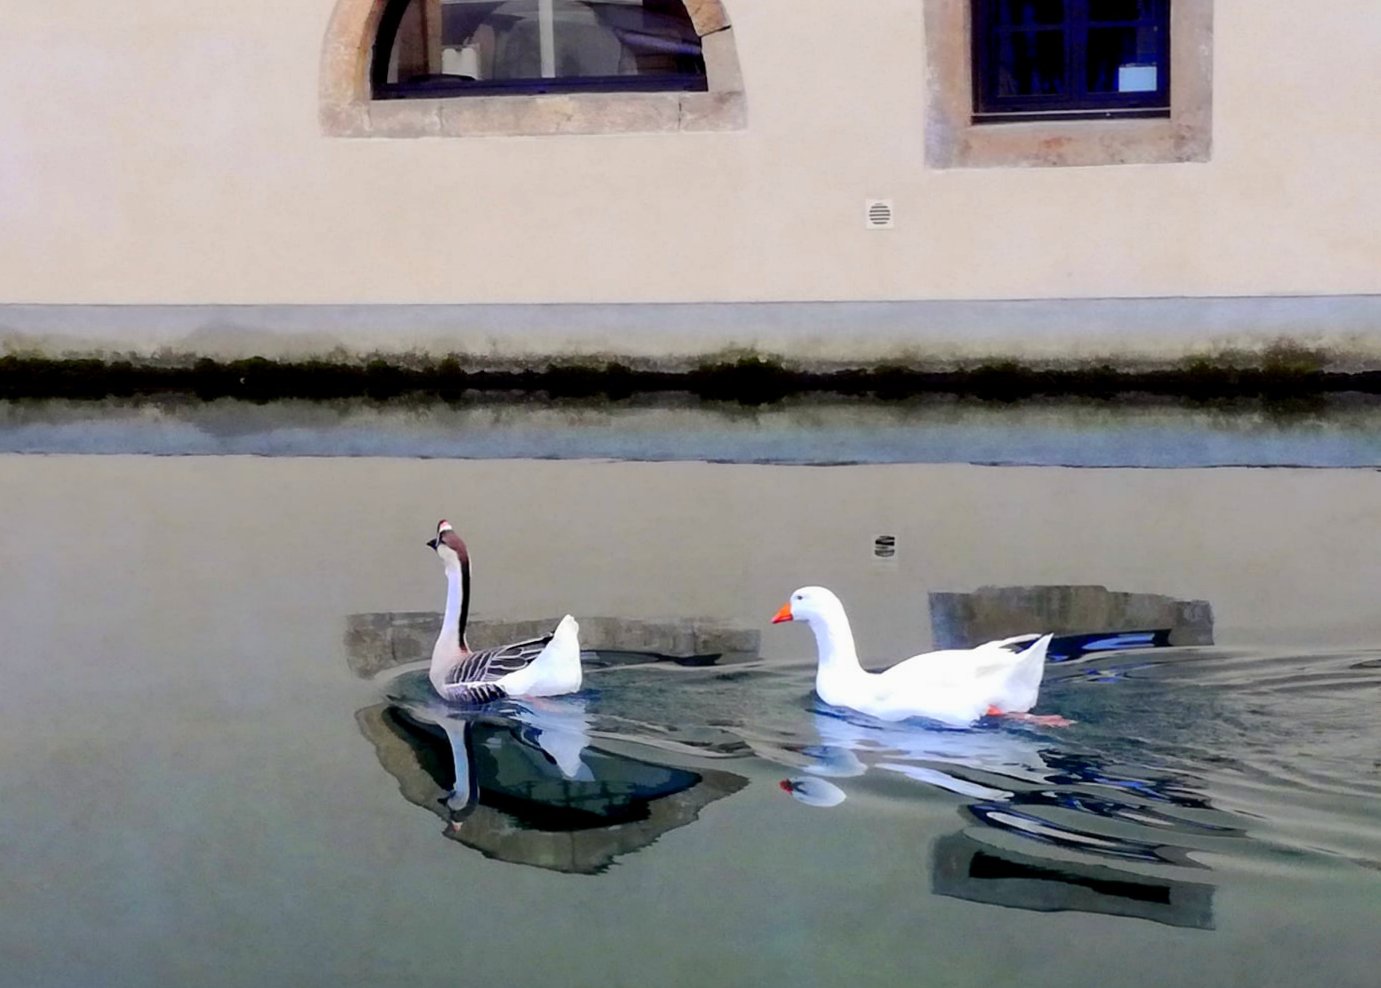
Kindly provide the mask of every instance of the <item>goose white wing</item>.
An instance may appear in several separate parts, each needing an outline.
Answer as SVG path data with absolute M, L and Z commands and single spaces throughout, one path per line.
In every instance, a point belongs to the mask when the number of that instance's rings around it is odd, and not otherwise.
M 1044 648 L 1040 647 L 1040 634 L 1027 634 L 1004 639 L 989 641 L 967 649 L 947 649 L 922 654 L 903 661 L 899 666 L 908 666 L 908 674 L 922 674 L 923 667 L 936 682 L 958 682 L 999 674 L 1006 670 L 1014 669 L 1030 661 L 1038 647 L 1043 662 Z
M 1044 661 L 1045 647 L 1023 641 L 1024 647 L 1002 643 L 990 643 L 976 650 L 975 661 L 970 673 L 977 678 L 1009 675 L 1032 666 L 1041 667 Z
M 990 643 L 979 648 L 986 654 L 974 668 L 975 678 L 983 682 L 989 693 L 989 705 L 1005 713 L 1026 712 L 1036 704 L 1044 673 L 1046 657 L 1052 636 L 1044 635 L 1029 643 L 1024 639 Z
M 527 668 L 543 651 L 552 640 L 552 634 L 468 653 L 445 675 L 446 698 L 466 702 L 486 702 L 507 695 L 496 683 L 501 678 Z
M 972 721 L 994 706 L 1004 712 L 1022 712 L 1034 706 L 1043 676 L 1046 649 L 1051 638 L 1047 634 L 1030 643 L 1028 638 L 987 643 L 970 650 L 949 650 L 913 657 L 879 674 L 871 682 L 873 707 L 868 712 L 874 713 L 908 709 L 920 697 L 925 697 L 924 715 L 954 723 Z

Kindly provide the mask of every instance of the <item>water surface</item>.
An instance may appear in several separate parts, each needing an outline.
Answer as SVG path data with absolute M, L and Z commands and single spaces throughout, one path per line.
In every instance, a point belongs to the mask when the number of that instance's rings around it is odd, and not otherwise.
M 1205 405 L 1120 395 L 1116 401 L 1053 399 L 1006 404 L 940 396 L 885 403 L 813 397 L 758 407 L 707 403 L 676 396 L 609 402 L 475 399 L 455 402 L 279 401 L 258 404 L 230 399 L 202 402 L 175 397 L 87 402 L 56 400 L 0 402 L 0 452 L 512 458 L 600 458 L 781 463 L 975 463 L 1101 467 L 1192 467 L 1233 465 L 1339 467 L 1381 466 L 1381 403 L 1373 396 L 1343 394 L 1307 403 L 1234 402 Z
M 1374 606 L 1381 535 L 1381 481 L 1373 471 L 1216 469 L 1163 471 L 901 465 L 828 468 L 665 463 L 154 457 L 0 456 L 1 745 L 0 876 L 8 895 L 0 946 L 14 984 L 743 984 L 1135 984 L 1372 985 L 1380 901 L 1381 612 Z M 1096 654 L 1053 666 L 1039 706 L 1077 722 L 1059 730 L 988 724 L 967 732 L 878 723 L 820 705 L 811 695 L 811 641 L 802 628 L 766 624 L 789 590 L 805 582 L 832 585 L 850 606 L 864 657 L 878 664 L 929 645 L 926 593 L 999 585 L 1092 583 L 1213 603 L 1216 645 Z M 475 556 L 477 617 L 518 620 L 566 612 L 665 622 L 689 617 L 762 630 L 760 654 L 699 667 L 592 654 L 585 691 L 573 697 L 467 711 L 434 703 L 409 658 L 369 679 L 352 672 L 347 634 L 358 615 L 439 609 L 440 567 L 422 544 L 443 514 L 467 536 Z M 896 557 L 872 555 L 878 533 L 896 536 Z

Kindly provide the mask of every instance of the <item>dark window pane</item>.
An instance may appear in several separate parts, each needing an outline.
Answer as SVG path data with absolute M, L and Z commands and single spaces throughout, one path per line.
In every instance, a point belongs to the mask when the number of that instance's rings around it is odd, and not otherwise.
M 1153 92 L 1159 87 L 1160 68 L 1158 64 L 1158 29 L 1151 27 L 1104 27 L 1089 29 L 1086 52 L 1087 90 L 1091 93 Z
M 1065 0 L 998 0 L 998 24 L 1004 26 L 1062 25 L 1065 17 Z
M 1168 62 L 1169 0 L 974 0 L 975 120 L 1025 119 L 1034 113 L 1053 116 L 1102 115 L 1162 115 L 1168 103 L 1169 66 Z
M 1067 91 L 1066 68 L 1065 32 L 1061 30 L 1003 32 L 999 37 L 997 94 L 1001 96 L 1062 94 Z
M 1152 5 L 1152 0 L 1089 0 L 1089 20 L 1094 21 L 1122 21 L 1135 20 L 1152 15 L 1153 11 L 1149 9 Z
M 399 21 L 387 69 L 386 83 L 503 83 L 517 80 L 610 79 L 621 77 L 704 76 L 700 41 L 681 0 L 435 0 L 411 0 Z

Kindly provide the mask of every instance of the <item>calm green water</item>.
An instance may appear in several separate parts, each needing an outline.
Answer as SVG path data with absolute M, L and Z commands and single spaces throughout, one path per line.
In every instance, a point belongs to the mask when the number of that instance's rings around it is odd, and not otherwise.
M 663 985 L 1012 984 L 1374 985 L 1381 903 L 1381 608 L 1377 608 L 1381 478 L 1372 471 L 1136 470 L 914 466 L 812 468 L 666 463 L 0 455 L 0 751 L 0 883 L 6 891 L 0 946 L 6 985 L 472 984 Z M 1069 729 L 940 731 L 843 715 L 811 700 L 811 639 L 801 628 L 766 623 L 791 588 L 810 581 L 832 585 L 849 604 L 864 655 L 881 663 L 928 646 L 925 593 L 994 584 L 1091 583 L 1212 601 L 1217 645 L 1106 654 L 1053 666 L 1039 708 L 1077 721 Z M 352 673 L 350 628 L 358 616 L 439 610 L 443 581 L 423 542 L 445 514 L 472 543 L 478 617 L 619 616 L 650 621 L 695 617 L 762 631 L 761 654 L 696 668 L 595 654 L 580 696 L 466 712 L 431 703 L 410 660 L 368 679 Z M 883 563 L 868 551 L 877 532 L 896 535 L 898 557 Z

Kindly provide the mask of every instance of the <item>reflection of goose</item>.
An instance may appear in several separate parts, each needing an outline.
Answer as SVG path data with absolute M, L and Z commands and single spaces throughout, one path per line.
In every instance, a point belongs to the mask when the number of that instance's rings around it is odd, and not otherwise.
M 471 723 L 467 720 L 453 720 L 442 716 L 435 722 L 446 734 L 451 746 L 451 761 L 454 768 L 454 782 L 450 790 L 438 800 L 448 811 L 450 825 L 457 826 L 474 809 L 478 799 L 478 788 L 471 758 Z
M 593 781 L 591 769 L 582 761 L 582 753 L 590 744 L 590 724 L 584 699 L 566 697 L 558 699 L 534 699 L 529 702 L 515 705 L 512 715 L 525 726 L 523 737 L 536 743 L 568 780 Z
M 813 723 L 821 743 L 801 751 L 812 760 L 805 770 L 813 774 L 834 777 L 863 775 L 870 767 L 892 772 L 964 796 L 995 800 L 1011 799 L 1013 792 L 987 784 L 985 776 L 997 776 L 1006 780 L 1033 785 L 1043 784 L 1051 777 L 1041 748 L 1034 740 L 1003 732 L 979 731 L 934 731 L 917 726 L 875 721 L 868 723 L 847 710 L 816 710 Z M 980 779 L 969 778 L 955 768 L 979 774 Z
M 432 653 L 429 677 L 436 691 L 446 699 L 472 703 L 486 702 L 505 696 L 550 696 L 579 691 L 582 679 L 577 623 L 569 614 L 563 618 L 552 635 L 471 652 L 465 637 L 470 597 L 470 562 L 467 547 L 444 518 L 439 524 L 436 538 L 428 542 L 444 563 L 448 589 L 442 626 Z
M 497 859 L 565 872 L 595 874 L 604 870 L 615 858 L 653 843 L 661 834 L 694 821 L 704 806 L 745 786 L 746 779 L 723 771 L 678 769 L 589 746 L 590 725 L 585 696 L 523 700 L 466 708 L 444 704 L 433 696 L 418 673 L 407 673 L 394 681 L 394 702 L 365 708 L 356 715 L 361 731 L 373 743 L 381 764 L 397 781 L 404 798 L 445 820 L 444 836 Z
M 813 722 L 821 744 L 800 749 L 810 761 L 804 771 L 821 776 L 861 775 L 872 769 L 893 772 L 965 798 L 964 815 L 989 831 L 996 831 L 1081 854 L 1198 867 L 1175 842 L 1199 836 L 1219 837 L 1241 833 L 1234 828 L 1153 808 L 1140 800 L 1112 798 L 1097 787 L 1086 791 L 1069 787 L 1071 763 L 1084 765 L 1078 778 L 1111 778 L 1094 757 L 1054 751 L 1036 739 L 1012 732 L 929 730 L 917 725 L 885 723 L 837 708 L 816 710 Z M 799 777 L 782 786 L 799 801 L 814 806 L 832 806 L 844 801 L 844 791 L 805 784 Z M 1172 801 L 1187 808 L 1203 809 L 1202 800 L 1177 796 Z M 1141 786 L 1159 787 L 1163 784 L 1149 780 Z
M 1056 780 L 1067 778 L 1068 762 L 1080 756 L 1055 752 L 1020 734 L 986 731 L 935 731 L 908 724 L 883 723 L 848 711 L 816 709 L 813 720 L 819 743 L 798 750 L 810 760 L 805 774 L 782 780 L 778 786 L 806 806 L 828 808 L 846 802 L 846 791 L 822 776 L 862 775 L 872 769 L 896 772 L 967 798 L 960 815 L 971 825 L 933 844 L 931 888 L 936 894 L 1024 909 L 1047 911 L 1071 910 L 1147 919 L 1179 927 L 1212 928 L 1212 886 L 1164 874 L 1146 874 L 1131 868 L 1170 864 L 1197 867 L 1183 852 L 1150 838 L 1157 834 L 1183 839 L 1196 831 L 1213 836 L 1230 833 L 1227 829 L 1086 793 L 1066 791 Z M 1085 828 L 1072 825 L 1084 818 Z
M 966 726 L 989 714 L 1013 715 L 1047 723 L 1063 723 L 1062 719 L 1024 717 L 1037 701 L 1050 636 L 1024 636 L 986 643 L 971 649 L 944 650 L 913 656 L 882 672 L 870 673 L 860 666 L 849 621 L 839 597 L 823 587 L 800 587 L 774 617 L 773 622 L 806 620 L 816 637 L 818 652 L 816 691 L 826 703 L 854 709 L 889 722 L 918 716 L 954 726 Z
M 831 807 L 841 804 L 847 795 L 837 786 L 822 779 L 810 777 L 799 777 L 780 781 L 779 787 L 798 801 L 806 805 L 816 807 Z
M 580 756 L 590 742 L 589 723 L 583 698 L 568 697 L 555 700 L 534 700 L 529 703 L 515 703 L 510 713 L 523 727 L 520 737 L 524 742 L 537 745 L 566 780 L 593 781 L 591 771 Z M 449 811 L 452 825 L 456 825 L 473 810 L 480 794 L 475 769 L 472 720 L 445 709 L 431 722 L 445 733 L 450 743 L 456 781 L 442 801 Z

